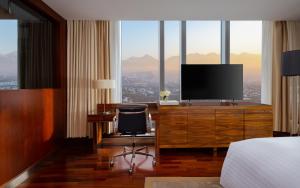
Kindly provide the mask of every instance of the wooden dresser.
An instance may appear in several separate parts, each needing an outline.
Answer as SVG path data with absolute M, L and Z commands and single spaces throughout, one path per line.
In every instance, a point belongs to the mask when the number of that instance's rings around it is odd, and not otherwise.
M 157 123 L 157 149 L 166 148 L 195 148 L 210 147 L 214 148 L 223 147 L 228 147 L 231 142 L 237 141 L 250 138 L 265 137 L 272 137 L 273 131 L 272 106 L 268 105 L 249 103 L 239 103 L 235 105 L 218 103 L 200 103 L 196 104 L 190 105 L 166 106 L 159 106 L 159 120 Z

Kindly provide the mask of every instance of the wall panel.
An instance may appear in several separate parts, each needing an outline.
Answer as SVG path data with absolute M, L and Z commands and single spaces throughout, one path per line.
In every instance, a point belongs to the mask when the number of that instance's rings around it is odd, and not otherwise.
M 53 20 L 55 29 L 54 34 L 54 52 L 53 62 L 55 69 L 55 88 L 43 89 L 1 90 L 0 91 L 0 186 L 10 180 L 42 158 L 47 154 L 55 149 L 56 144 L 63 140 L 66 134 L 66 104 L 67 100 L 66 95 L 66 74 L 66 21 L 40 0 L 24 0 L 23 2 Z

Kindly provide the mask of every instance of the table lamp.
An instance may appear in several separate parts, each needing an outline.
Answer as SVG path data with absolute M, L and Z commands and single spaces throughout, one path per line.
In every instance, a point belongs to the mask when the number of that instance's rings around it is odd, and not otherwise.
M 283 52 L 282 57 L 282 63 L 281 70 L 282 76 L 299 76 L 300 74 L 300 50 L 295 50 L 291 51 Z M 299 92 L 298 94 L 297 92 L 297 96 L 296 107 L 298 111 L 298 104 L 299 96 L 298 98 Z M 298 123 L 298 136 L 299 134 L 299 121 Z M 298 88 L 297 91 L 298 92 Z
M 115 80 L 103 79 L 101 80 L 93 80 L 93 87 L 94 89 L 98 89 L 102 90 L 111 89 L 115 88 Z M 111 112 L 107 111 L 106 112 L 105 104 L 106 106 L 106 98 L 104 102 L 104 107 L 103 114 L 108 114 Z

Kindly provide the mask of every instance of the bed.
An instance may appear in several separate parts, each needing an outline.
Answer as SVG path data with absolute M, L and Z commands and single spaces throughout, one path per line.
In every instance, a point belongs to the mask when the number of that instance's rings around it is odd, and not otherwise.
M 220 183 L 225 188 L 300 188 L 300 137 L 281 137 L 279 138 L 263 138 L 251 139 L 232 143 L 230 146 L 223 165 L 221 175 Z

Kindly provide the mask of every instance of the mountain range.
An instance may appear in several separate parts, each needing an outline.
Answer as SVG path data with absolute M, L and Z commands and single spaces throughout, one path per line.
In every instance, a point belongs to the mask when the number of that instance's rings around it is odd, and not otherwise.
M 157 77 L 159 73 L 159 60 L 149 55 L 145 55 L 141 57 L 131 57 L 122 61 L 122 70 L 124 74 L 136 73 L 141 72 L 150 72 Z M 261 55 L 258 54 L 242 53 L 240 54 L 230 54 L 230 60 L 231 64 L 243 64 L 244 74 L 244 80 L 251 79 L 252 81 L 256 81 L 260 80 L 261 60 Z M 187 54 L 187 63 L 192 64 L 220 64 L 220 55 L 215 53 L 201 54 L 197 53 Z M 179 62 L 180 60 L 179 56 L 173 56 L 165 59 L 165 67 L 166 73 L 169 78 L 167 79 L 178 79 L 179 75 L 179 70 L 180 66 Z
M 122 70 L 124 74 L 136 73 L 143 72 L 151 72 L 154 76 L 158 76 L 159 72 L 159 60 L 149 55 L 145 55 L 140 57 L 131 57 L 122 61 Z M 232 64 L 244 64 L 244 78 L 254 80 L 260 80 L 261 55 L 257 54 L 242 53 L 240 54 L 230 54 L 230 60 Z M 0 77 L 11 77 L 17 75 L 17 52 L 15 51 L 10 53 L 4 54 L 0 54 Z M 220 64 L 220 55 L 215 53 L 202 54 L 195 53 L 187 55 L 187 63 L 192 64 Z M 179 56 L 173 56 L 166 59 L 165 64 L 165 68 L 169 79 L 178 79 L 179 75 L 179 70 L 180 66 L 179 62 L 180 60 Z

